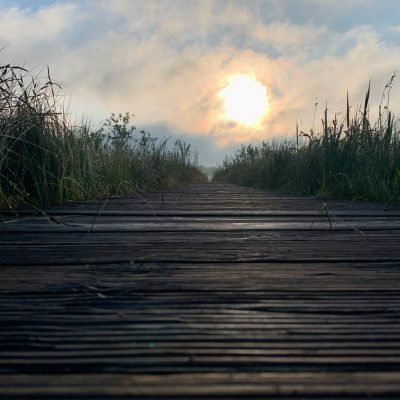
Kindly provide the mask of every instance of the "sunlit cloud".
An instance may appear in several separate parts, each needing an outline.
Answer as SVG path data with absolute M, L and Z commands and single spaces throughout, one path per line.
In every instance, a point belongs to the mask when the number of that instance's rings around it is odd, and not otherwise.
M 273 138 L 293 137 L 297 120 L 304 131 L 312 127 L 316 102 L 321 113 L 327 101 L 330 114 L 344 109 L 347 90 L 354 107 L 361 102 L 370 78 L 372 83 L 372 109 L 380 100 L 381 91 L 393 72 L 399 69 L 400 45 L 388 36 L 398 35 L 400 25 L 375 26 L 368 16 L 373 14 L 374 2 L 364 2 L 363 13 L 371 9 L 363 21 L 361 12 L 353 22 L 340 22 L 341 13 L 357 7 L 357 2 L 340 2 L 342 9 L 333 6 L 334 2 L 311 0 L 281 2 L 272 0 L 258 1 L 146 1 L 108 0 L 104 1 L 57 2 L 29 7 L 17 1 L 12 5 L 0 2 L 0 47 L 7 46 L 0 54 L 3 62 L 21 63 L 39 69 L 49 64 L 54 77 L 63 83 L 72 97 L 71 104 L 75 114 L 88 114 L 95 123 L 113 112 L 131 111 L 135 116 L 135 125 L 145 128 L 164 126 L 166 131 L 193 138 L 197 137 L 208 144 L 205 148 L 224 147 Z M 222 82 L 232 75 L 250 75 L 268 89 L 268 114 L 258 125 L 253 127 L 235 122 L 235 118 L 220 119 L 225 106 L 219 94 Z M 399 104 L 400 92 L 393 90 L 391 103 Z M 327 11 L 325 23 L 314 16 Z M 301 16 L 295 7 L 303 7 Z

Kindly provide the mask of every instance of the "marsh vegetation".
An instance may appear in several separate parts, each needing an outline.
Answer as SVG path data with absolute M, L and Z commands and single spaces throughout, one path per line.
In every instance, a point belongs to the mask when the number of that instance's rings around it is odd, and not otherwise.
M 167 139 L 161 141 L 143 130 L 138 132 L 131 122 L 131 114 L 112 114 L 100 128 L 94 130 L 87 121 L 83 120 L 77 124 L 71 121 L 63 99 L 60 85 L 53 81 L 48 70 L 43 76 L 32 76 L 26 69 L 16 66 L 6 65 L 0 67 L 0 206 L 11 207 L 31 204 L 38 206 L 52 203 L 103 197 L 135 191 L 151 190 L 206 179 L 196 166 L 196 155 L 188 144 L 178 139 L 172 146 Z
M 389 107 L 389 96 L 395 76 L 391 77 L 384 90 L 377 114 L 377 121 L 371 121 L 369 112 L 370 96 L 370 85 L 368 89 L 363 104 L 355 109 L 351 108 L 348 94 L 345 112 L 330 116 L 326 106 L 322 119 L 320 131 L 316 132 L 312 129 L 308 132 L 302 132 L 297 129 L 294 140 L 279 142 L 264 142 L 257 146 L 243 146 L 232 156 L 225 159 L 222 165 L 216 170 L 213 179 L 220 182 L 226 182 L 274 190 L 289 194 L 309 194 L 318 196 L 373 201 L 400 202 L 400 134 L 399 125 Z

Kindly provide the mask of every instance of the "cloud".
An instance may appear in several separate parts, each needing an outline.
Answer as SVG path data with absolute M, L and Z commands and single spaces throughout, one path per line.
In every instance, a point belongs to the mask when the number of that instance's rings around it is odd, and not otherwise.
M 78 10 L 77 6 L 70 3 L 53 5 L 34 11 L 27 9 L 21 9 L 14 7 L 3 9 L 0 13 L 0 40 L 14 46 L 28 46 L 34 43 L 52 41 L 65 31 L 74 21 Z
M 292 135 L 297 121 L 301 123 L 302 129 L 310 129 L 313 123 L 314 104 L 317 97 L 321 112 L 326 100 L 330 112 L 344 110 L 347 89 L 354 105 L 361 102 L 371 77 L 375 103 L 379 102 L 381 91 L 392 73 L 399 68 L 400 46 L 393 41 L 389 43 L 381 31 L 368 24 L 360 25 L 355 21 L 351 28 L 344 30 L 323 24 L 314 18 L 294 22 L 295 16 L 279 1 L 195 1 L 91 1 L 56 3 L 33 9 L 10 7 L 0 8 L 0 45 L 7 43 L 8 47 L 0 55 L 7 62 L 25 63 L 29 66 L 50 65 L 53 75 L 67 86 L 74 110 L 90 114 L 95 122 L 114 112 L 134 112 L 136 126 L 145 127 L 165 127 L 166 131 L 197 138 L 205 143 L 204 148 L 211 147 L 227 148 L 242 143 Z M 225 76 L 235 73 L 247 73 L 255 75 L 269 89 L 270 109 L 261 129 L 249 129 L 224 121 L 221 117 L 222 105 L 217 93 Z M 328 10 L 333 15 L 335 11 L 328 3 L 316 0 L 303 0 L 302 5 Z M 393 104 L 398 103 L 399 95 L 395 90 L 393 94 Z M 396 35 L 398 25 L 385 28 Z

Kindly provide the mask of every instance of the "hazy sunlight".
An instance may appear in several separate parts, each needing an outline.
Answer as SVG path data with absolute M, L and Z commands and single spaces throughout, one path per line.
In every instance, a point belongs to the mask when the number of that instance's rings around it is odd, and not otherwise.
M 224 103 L 224 118 L 227 120 L 235 121 L 244 125 L 257 127 L 267 112 L 268 110 L 268 99 L 266 86 L 256 79 L 249 75 L 245 75 L 233 75 L 227 78 L 225 87 L 220 90 L 219 94 Z

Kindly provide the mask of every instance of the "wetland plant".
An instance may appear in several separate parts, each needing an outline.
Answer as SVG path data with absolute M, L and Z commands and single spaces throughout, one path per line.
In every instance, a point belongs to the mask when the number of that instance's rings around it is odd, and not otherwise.
M 104 197 L 134 191 L 150 190 L 205 179 L 196 166 L 195 154 L 188 145 L 178 140 L 173 147 L 165 140 L 160 142 L 145 131 L 137 132 L 135 127 L 131 125 L 131 114 L 112 114 L 100 129 L 94 130 L 85 119 L 77 124 L 72 123 L 64 106 L 60 85 L 52 80 L 48 68 L 44 76 L 33 76 L 23 67 L 5 65 L 0 67 L 0 207 L 12 207 L 31 204 L 37 206 L 58 202 Z
M 275 190 L 289 194 L 310 194 L 325 198 L 341 198 L 364 201 L 400 202 L 400 134 L 399 125 L 389 107 L 389 96 L 395 74 L 386 85 L 378 111 L 377 121 L 372 123 L 369 116 L 370 90 L 369 86 L 362 106 L 357 107 L 352 113 L 347 94 L 347 103 L 345 112 L 341 119 L 336 113 L 331 120 L 326 106 L 322 119 L 321 130 L 318 134 L 312 129 L 308 132 L 299 132 L 297 127 L 294 141 L 272 142 L 264 142 L 257 146 L 243 146 L 231 157 L 227 158 L 214 174 L 214 181 L 226 182 Z

